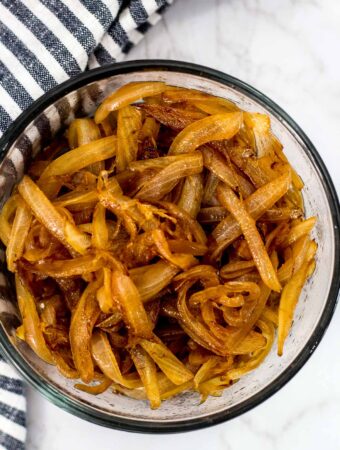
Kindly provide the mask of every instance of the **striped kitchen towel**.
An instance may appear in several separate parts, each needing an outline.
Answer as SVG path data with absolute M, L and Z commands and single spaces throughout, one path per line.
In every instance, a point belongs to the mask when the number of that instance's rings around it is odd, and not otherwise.
M 25 392 L 25 387 L 16 371 L 6 363 L 3 360 L 0 355 L 0 449 L 6 448 L 4 449 L 18 450 L 23 449 L 26 435 L 25 420 L 26 405 Z
M 173 0 L 0 0 L 0 136 L 17 116 L 35 100 L 51 88 L 84 70 L 101 66 L 114 61 L 122 60 L 131 47 L 139 42 L 146 31 L 160 19 L 162 12 Z M 0 449 L 23 450 L 26 435 L 25 420 L 26 404 L 23 385 L 15 371 L 2 360 L 0 354 Z
M 33 101 L 51 88 L 82 71 L 116 61 L 122 60 L 131 47 L 139 42 L 148 28 L 158 22 L 162 12 L 174 0 L 0 0 L 0 136 L 14 119 Z

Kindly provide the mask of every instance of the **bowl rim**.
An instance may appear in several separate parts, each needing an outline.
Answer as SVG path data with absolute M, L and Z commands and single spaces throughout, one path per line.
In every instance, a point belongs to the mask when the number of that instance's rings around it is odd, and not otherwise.
M 13 352 L 13 347 L 1 325 L 0 330 L 0 349 L 6 360 L 14 366 L 28 383 L 39 391 L 45 398 L 66 411 L 96 424 L 124 431 L 151 433 L 171 433 L 189 431 L 219 424 L 243 414 L 263 402 L 284 386 L 302 367 L 310 357 L 320 342 L 330 322 L 335 310 L 340 284 L 340 208 L 336 190 L 326 167 L 316 149 L 308 137 L 289 115 L 274 102 L 259 91 L 248 84 L 234 77 L 217 70 L 200 65 L 181 61 L 171 60 L 151 59 L 115 63 L 82 73 L 51 89 L 28 107 L 10 126 L 0 139 L 0 162 L 17 138 L 31 121 L 47 107 L 68 93 L 90 83 L 116 75 L 139 71 L 166 71 L 184 73 L 203 77 L 237 89 L 258 102 L 283 123 L 291 128 L 299 137 L 306 147 L 306 154 L 318 172 L 325 191 L 331 212 L 334 232 L 335 257 L 333 275 L 327 300 L 323 311 L 315 329 L 304 347 L 293 361 L 278 377 L 256 394 L 236 405 L 228 409 L 202 417 L 177 421 L 163 422 L 138 420 L 110 415 L 89 407 L 84 403 L 63 394 L 58 389 L 35 374 L 29 365 L 17 351 Z

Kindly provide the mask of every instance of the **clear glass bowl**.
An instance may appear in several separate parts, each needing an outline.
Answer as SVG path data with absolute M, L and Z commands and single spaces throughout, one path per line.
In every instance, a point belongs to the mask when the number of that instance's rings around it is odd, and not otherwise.
M 19 371 L 27 381 L 55 404 L 78 416 L 102 425 L 125 430 L 157 433 L 183 431 L 212 425 L 232 418 L 248 410 L 266 399 L 282 387 L 304 364 L 317 346 L 331 319 L 336 303 L 339 285 L 339 203 L 329 175 L 316 150 L 303 132 L 288 115 L 269 99 L 248 85 L 226 74 L 207 68 L 186 63 L 173 61 L 137 61 L 111 65 L 85 73 L 56 87 L 38 100 L 20 116 L 0 140 L 0 202 L 0 206 L 6 200 L 16 182 L 20 180 L 29 161 L 51 137 L 56 132 L 74 118 L 92 113 L 103 97 L 120 86 L 132 81 L 161 80 L 173 85 L 197 89 L 232 100 L 244 110 L 264 112 L 270 115 L 274 132 L 284 145 L 285 153 L 305 183 L 303 194 L 307 216 L 316 215 L 318 220 L 313 234 L 318 244 L 316 271 L 304 288 L 296 310 L 294 323 L 286 343 L 283 357 L 277 357 L 275 347 L 262 365 L 230 388 L 226 389 L 220 398 L 209 398 L 204 404 L 200 404 L 197 393 L 185 393 L 163 403 L 159 410 L 150 410 L 147 402 L 135 400 L 108 392 L 95 397 L 73 388 L 74 381 L 63 378 L 56 369 L 37 358 L 27 345 L 16 339 L 14 334 L 18 319 L 14 290 L 8 273 L 4 266 L 0 278 L 0 345 L 2 353 Z M 5 258 L 2 250 L 0 257 Z

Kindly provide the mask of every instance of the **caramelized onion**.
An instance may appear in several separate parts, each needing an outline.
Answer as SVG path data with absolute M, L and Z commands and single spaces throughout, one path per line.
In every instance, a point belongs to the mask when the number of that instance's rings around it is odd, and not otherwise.
M 304 285 L 315 269 L 317 245 L 310 235 L 317 219 L 303 216 L 302 181 L 283 153 L 283 147 L 271 130 L 270 119 L 266 114 L 243 111 L 229 100 L 191 89 L 169 86 L 162 82 L 132 82 L 117 89 L 100 104 L 94 117 L 78 117 L 71 122 L 63 137 L 56 137 L 31 166 L 3 207 L 0 216 L 0 238 L 6 247 L 7 266 L 15 275 L 17 297 L 22 323 L 17 329 L 15 338 L 26 342 L 39 358 L 55 366 L 65 378 L 83 380 L 74 387 L 88 394 L 119 393 L 137 400 L 148 400 L 152 409 L 160 407 L 162 401 L 192 389 L 205 401 L 208 396 L 218 396 L 234 382 L 261 364 L 273 346 L 276 327 L 278 334 L 278 354 L 281 355 L 293 321 L 295 308 Z

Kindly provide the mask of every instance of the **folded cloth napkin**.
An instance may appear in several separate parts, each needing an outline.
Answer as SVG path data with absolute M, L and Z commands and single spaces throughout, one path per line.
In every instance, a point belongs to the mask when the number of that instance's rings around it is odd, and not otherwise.
M 51 88 L 82 71 L 117 61 L 122 60 L 127 52 L 142 39 L 144 33 L 161 18 L 161 13 L 174 0 L 0 0 L 0 136 L 14 119 L 33 101 Z
M 0 0 L 0 136 L 17 116 L 35 100 L 51 88 L 84 70 L 97 67 L 123 59 L 130 48 L 141 40 L 145 32 L 161 18 L 161 13 L 173 0 Z M 23 450 L 26 435 L 25 420 L 26 404 L 22 382 L 14 370 L 4 362 L 0 354 L 0 449 Z

